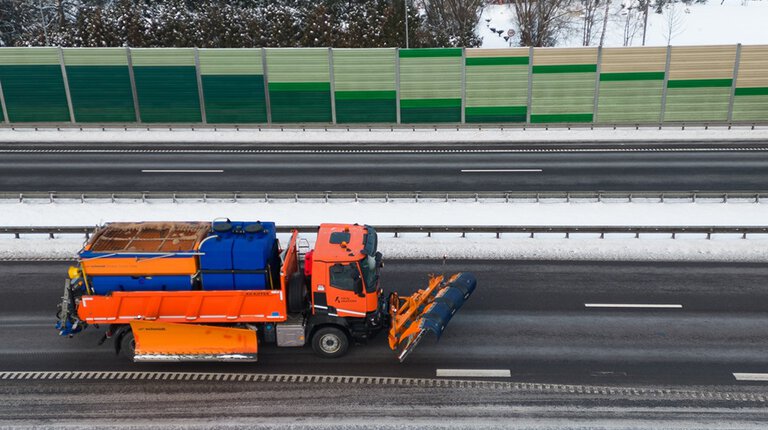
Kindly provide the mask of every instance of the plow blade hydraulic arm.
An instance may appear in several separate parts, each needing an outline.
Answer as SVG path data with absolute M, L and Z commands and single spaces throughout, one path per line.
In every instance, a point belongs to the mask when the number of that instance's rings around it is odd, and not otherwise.
M 440 276 L 431 276 L 427 289 L 421 290 L 406 298 L 399 297 L 394 292 L 390 297 L 389 309 L 391 322 L 389 337 L 390 349 L 399 350 L 398 359 L 402 362 L 428 333 L 432 332 L 439 339 L 452 317 L 463 305 L 476 288 L 476 278 L 470 273 L 459 273 L 447 278 Z

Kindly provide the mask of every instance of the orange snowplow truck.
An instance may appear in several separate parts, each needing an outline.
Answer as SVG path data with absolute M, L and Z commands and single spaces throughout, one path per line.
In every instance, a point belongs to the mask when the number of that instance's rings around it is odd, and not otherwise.
M 351 343 L 364 343 L 380 331 L 387 329 L 390 347 L 402 362 L 428 333 L 433 333 L 439 338 L 452 316 L 475 290 L 476 280 L 470 273 L 459 273 L 452 276 L 430 276 L 428 286 L 407 297 L 384 293 L 379 281 L 383 255 L 377 250 L 378 237 L 374 227 L 355 224 L 323 224 L 318 229 L 314 249 L 294 229 L 286 248 L 281 248 L 274 223 L 221 220 L 210 223 L 181 222 L 110 223 L 96 230 L 79 254 L 79 266 L 71 267 L 57 315 L 57 328 L 61 335 L 72 336 L 90 325 L 107 327 L 100 343 L 112 338 L 117 353 L 135 361 L 256 361 L 259 343 L 275 343 L 280 347 L 303 347 L 308 342 L 319 356 L 329 358 L 340 357 L 346 353 Z

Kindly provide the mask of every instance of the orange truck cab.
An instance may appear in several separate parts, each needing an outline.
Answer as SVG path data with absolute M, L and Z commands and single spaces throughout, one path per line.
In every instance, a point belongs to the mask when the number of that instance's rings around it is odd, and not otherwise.
M 383 292 L 379 287 L 379 276 L 382 265 L 382 254 L 377 251 L 377 235 L 375 229 L 369 226 L 340 224 L 322 224 L 319 229 L 314 249 L 311 255 L 311 274 L 309 278 L 311 315 L 308 325 L 308 332 L 313 340 L 317 331 L 325 328 L 324 332 L 341 329 L 354 341 L 363 342 L 382 328 L 387 317 Z M 312 346 L 322 354 L 328 352 L 322 348 L 334 347 L 336 340 L 328 335 L 324 344 L 321 335 Z

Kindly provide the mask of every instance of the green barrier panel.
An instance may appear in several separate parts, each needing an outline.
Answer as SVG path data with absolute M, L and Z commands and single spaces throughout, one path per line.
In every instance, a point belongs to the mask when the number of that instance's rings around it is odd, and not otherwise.
M 527 48 L 518 48 L 514 49 L 467 49 L 465 62 L 466 68 L 466 99 L 465 118 L 467 123 L 481 123 L 526 122 L 527 111 L 529 58 Z
M 401 123 L 428 123 L 461 122 L 461 94 L 462 50 L 455 48 L 424 48 L 422 49 L 399 49 L 400 63 L 400 99 Z
M 395 49 L 386 48 L 384 49 L 333 49 L 333 61 L 336 113 L 337 123 L 396 123 Z
M 266 48 L 268 81 L 271 107 L 272 122 L 281 123 L 331 123 L 332 119 L 328 49 L 324 48 Z
M 535 48 L 533 56 L 532 77 L 532 97 L 530 122 L 535 123 L 564 122 L 593 122 L 597 60 L 597 48 Z
M 0 48 L 0 79 L 10 122 L 69 122 L 70 119 L 60 62 L 58 48 Z
M 202 121 L 194 56 L 194 50 L 190 48 L 141 48 L 132 50 L 133 67 L 142 121 L 150 123 L 196 123 Z
M 264 76 L 262 64 L 262 54 L 260 49 L 202 49 L 198 51 L 207 123 L 267 123 L 266 101 L 264 83 Z
M 719 80 L 704 80 L 696 81 L 692 80 L 668 81 L 667 100 L 664 121 L 727 121 L 728 109 L 732 84 L 730 79 Z
M 116 122 L 123 123 L 136 121 L 135 111 L 130 81 L 126 48 L 65 48 L 63 51 L 74 114 L 76 122 Z

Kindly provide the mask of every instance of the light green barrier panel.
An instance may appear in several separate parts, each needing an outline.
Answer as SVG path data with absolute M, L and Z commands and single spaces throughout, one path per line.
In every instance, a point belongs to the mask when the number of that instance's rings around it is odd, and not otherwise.
M 529 120 L 533 123 L 582 122 L 593 122 L 597 53 L 597 49 L 589 47 L 581 48 L 535 48 L 533 54 L 531 115 Z
M 327 48 L 270 48 L 266 50 L 267 56 L 267 67 L 271 114 L 273 122 L 282 123 L 298 123 L 305 122 L 328 123 L 332 121 L 330 89 L 330 74 Z
M 742 46 L 733 106 L 733 121 L 768 121 L 768 45 L 749 45 Z
M 671 51 L 664 121 L 727 121 L 733 81 L 733 74 L 736 55 L 736 45 L 719 45 L 717 46 L 695 46 L 671 47 Z
M 706 79 L 704 80 L 670 80 L 668 83 L 666 107 L 664 121 L 726 121 L 732 85 L 731 79 Z
M 138 96 L 142 121 L 150 123 L 190 123 L 201 122 L 202 118 L 201 114 L 193 49 L 185 48 L 139 48 L 131 50 L 136 87 Z
M 600 75 L 600 87 L 598 101 L 598 122 L 634 123 L 651 122 L 660 122 L 664 72 L 638 72 L 636 73 L 606 73 Z
M 531 123 L 568 122 L 591 122 L 593 118 L 596 65 L 567 65 L 565 66 L 534 66 Z
M 65 48 L 63 51 L 74 114 L 76 122 L 116 122 L 123 123 L 136 121 L 135 112 L 128 67 L 127 52 L 125 48 Z
M 261 49 L 201 49 L 198 51 L 207 122 L 212 123 L 228 123 L 232 124 L 255 123 L 267 123 L 263 67 Z
M 400 62 L 400 91 L 401 123 L 412 123 L 461 122 L 461 92 L 462 50 L 458 48 L 425 48 L 423 49 L 403 49 L 399 50 Z
M 768 120 L 768 87 L 754 87 L 750 88 L 736 88 L 733 110 L 733 121 L 764 121 Z
M 528 49 L 524 48 L 516 49 L 466 49 L 466 102 L 465 117 L 467 123 L 520 122 L 525 122 L 527 113 L 528 81 L 529 60 Z
M 337 123 L 394 123 L 396 119 L 396 93 L 395 70 L 396 50 L 389 48 L 383 49 L 333 49 L 333 59 L 336 113 Z
M 58 48 L 0 48 L 0 84 L 2 88 L 10 122 L 69 122 L 70 118 L 62 74 Z

